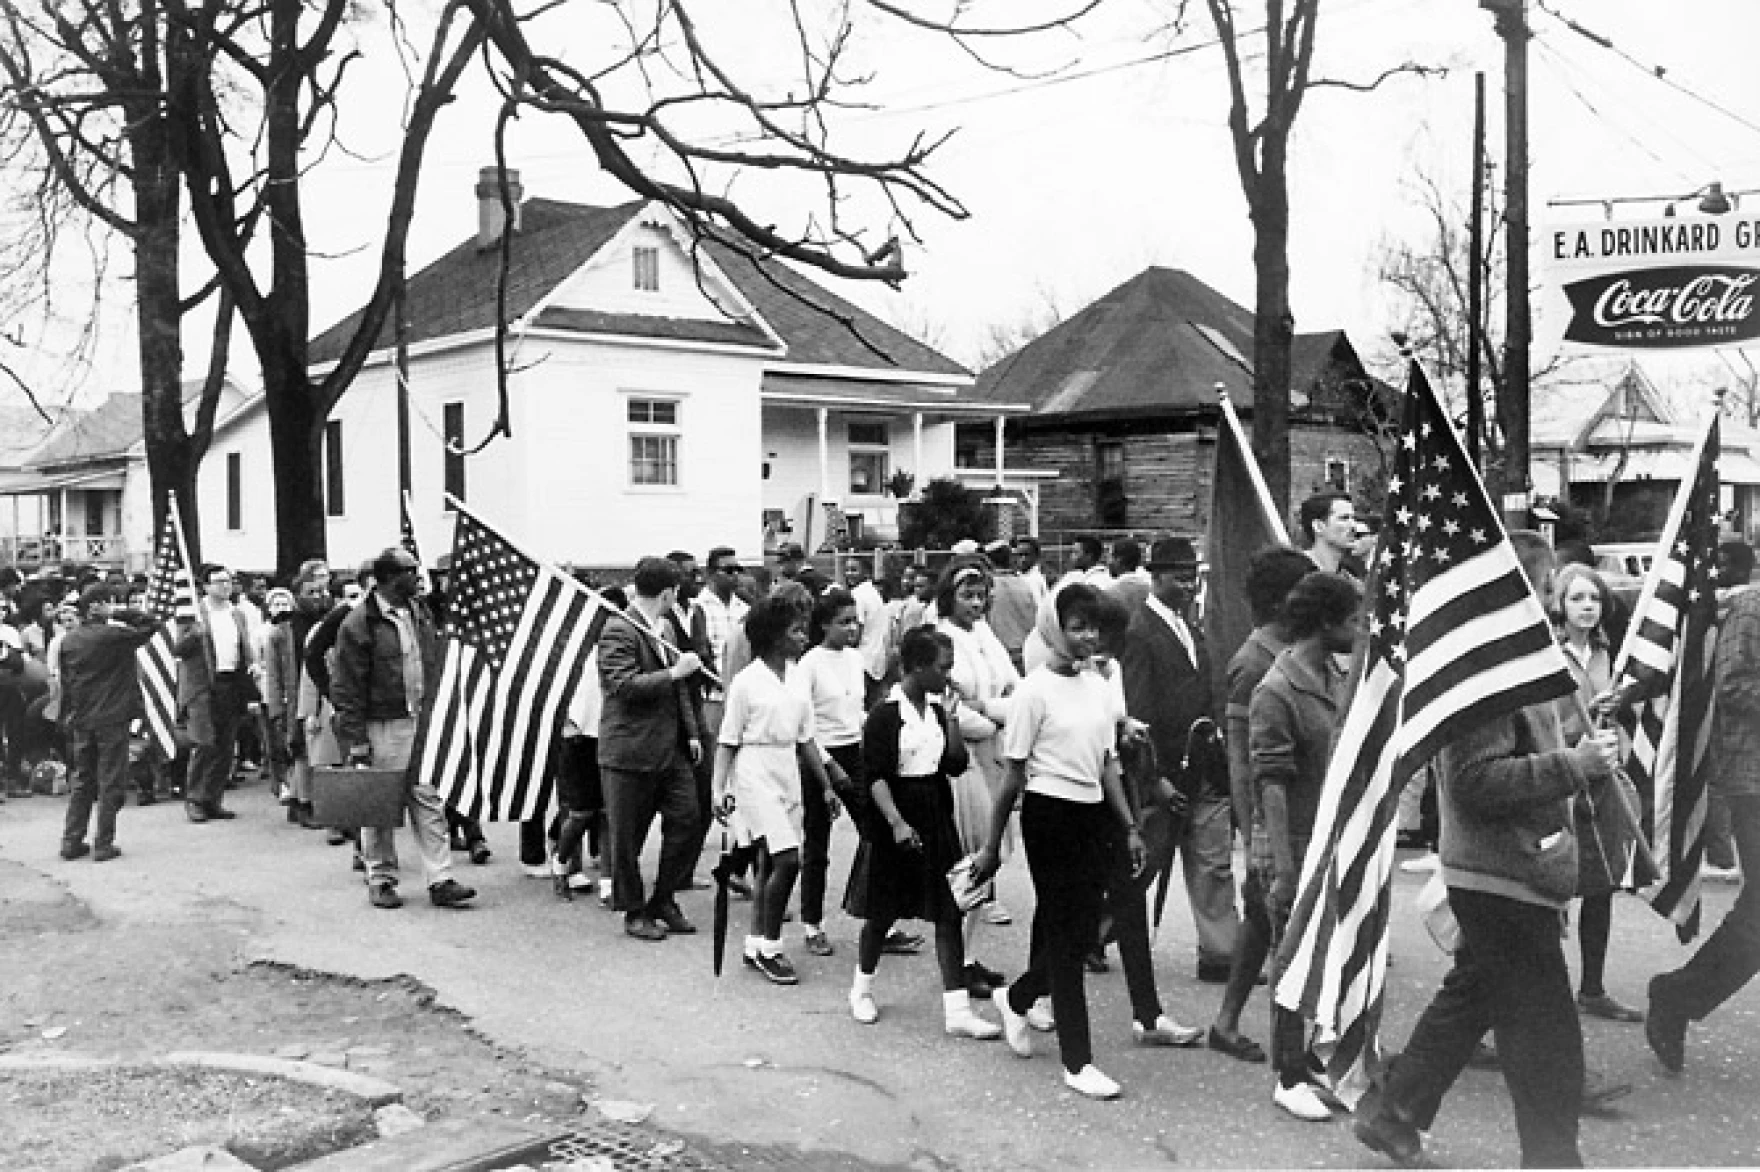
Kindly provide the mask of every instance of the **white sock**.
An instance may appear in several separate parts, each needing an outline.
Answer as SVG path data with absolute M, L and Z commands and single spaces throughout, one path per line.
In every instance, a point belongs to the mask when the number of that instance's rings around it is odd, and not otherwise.
M 761 951 L 762 937 L 749 934 L 744 937 L 744 954 L 748 956 L 755 956 Z
M 809 936 L 817 934 L 821 932 L 821 926 L 817 923 L 813 923 L 803 922 L 803 934 Z
M 971 1014 L 970 999 L 966 990 L 960 990 L 944 991 L 943 995 L 945 1020 L 951 1021 Z
M 772 939 L 768 938 L 761 938 L 758 942 L 758 951 L 762 954 L 768 956 L 775 956 L 781 954 L 783 950 L 780 937 Z
M 861 972 L 857 969 L 853 978 L 851 992 L 851 997 L 871 997 L 874 974 Z

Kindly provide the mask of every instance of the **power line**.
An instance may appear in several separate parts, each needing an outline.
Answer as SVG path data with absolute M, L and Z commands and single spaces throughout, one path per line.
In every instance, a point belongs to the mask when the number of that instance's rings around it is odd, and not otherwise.
M 1628 128 L 1602 110 L 1565 71 L 1569 63 L 1555 48 L 1536 36 L 1535 43 L 1540 52 L 1541 59 L 1550 65 L 1554 76 L 1598 121 L 1619 134 L 1661 166 L 1671 169 L 1685 181 L 1691 182 L 1690 173 L 1664 158 Z M 1708 170 L 1715 170 L 1715 164 L 1701 155 L 1689 143 L 1675 137 L 1675 142 Z
M 1669 77 L 1667 67 L 1660 65 L 1647 65 L 1622 47 L 1611 38 L 1587 28 L 1571 18 L 1559 12 L 1544 0 L 1538 0 L 1538 7 L 1570 30 L 1604 49 L 1613 53 L 1647 75 L 1711 110 L 1760 135 L 1760 124 L 1699 93 L 1691 88 Z

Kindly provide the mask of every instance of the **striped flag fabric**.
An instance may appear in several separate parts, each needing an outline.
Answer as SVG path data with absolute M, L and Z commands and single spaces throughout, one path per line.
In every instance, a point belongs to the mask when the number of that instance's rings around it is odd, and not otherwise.
M 179 621 L 193 622 L 197 617 L 196 598 L 191 571 L 183 555 L 176 501 L 171 498 L 158 541 L 147 593 L 146 608 L 160 628 L 153 638 L 136 650 L 137 673 L 146 727 L 167 761 L 176 757 L 177 751 L 174 733 L 177 717 L 178 660 L 172 652 Z
M 1328 1064 L 1340 1097 L 1354 1106 L 1379 1060 L 1378 1030 L 1383 1008 L 1398 798 L 1406 782 L 1458 732 L 1575 691 L 1569 668 L 1484 487 L 1417 363 L 1411 365 L 1400 444 L 1388 486 L 1384 523 L 1365 596 L 1366 625 L 1358 652 L 1354 688 L 1327 769 L 1315 827 L 1281 954 L 1286 967 L 1275 1000 L 1335 1031 L 1339 1042 Z
M 570 697 L 578 686 L 610 609 L 600 596 L 554 568 L 529 558 L 483 522 L 461 508 L 457 512 L 449 589 L 448 624 L 439 682 L 419 756 L 419 780 L 433 785 L 448 804 L 467 816 L 494 821 L 522 820 L 537 816 L 547 802 L 552 747 Z
M 1676 498 L 1613 673 L 1620 693 L 1638 701 L 1622 710 L 1620 720 L 1630 741 L 1625 766 L 1650 815 L 1647 831 L 1662 875 L 1641 893 L 1657 913 L 1672 921 L 1683 943 L 1697 935 L 1700 906 L 1700 877 L 1708 799 L 1709 744 L 1715 707 L 1714 657 L 1718 616 L 1716 593 L 1718 537 L 1720 421 L 1714 414 L 1699 444 L 1692 482 Z

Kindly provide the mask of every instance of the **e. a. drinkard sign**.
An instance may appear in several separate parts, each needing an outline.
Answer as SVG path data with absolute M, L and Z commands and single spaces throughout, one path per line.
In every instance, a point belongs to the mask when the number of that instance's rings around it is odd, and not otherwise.
M 1550 282 L 1560 288 L 1572 312 L 1563 339 L 1588 346 L 1659 349 L 1739 345 L 1760 336 L 1760 218 L 1730 214 L 1712 218 L 1611 221 L 1546 228 L 1541 237 Z

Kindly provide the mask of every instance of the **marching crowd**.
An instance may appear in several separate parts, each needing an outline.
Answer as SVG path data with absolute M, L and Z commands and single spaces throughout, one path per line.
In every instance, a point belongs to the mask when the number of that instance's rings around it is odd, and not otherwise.
M 1036 1035 L 1055 1035 L 1065 1084 L 1083 1096 L 1115 1098 L 1121 1087 L 1097 1067 L 1083 982 L 1117 946 L 1138 1045 L 1209 1048 L 1244 1062 L 1269 1064 L 1272 1101 L 1297 1119 L 1323 1121 L 1344 1110 L 1324 1072 L 1330 1039 L 1296 1012 L 1273 1006 L 1263 1047 L 1242 1028 L 1253 988 L 1275 981 L 1346 690 L 1362 595 L 1362 536 L 1347 495 L 1322 492 L 1300 507 L 1301 549 L 1274 545 L 1253 556 L 1245 584 L 1256 627 L 1223 672 L 1215 672 L 1195 611 L 1200 563 L 1189 540 L 1080 542 L 1068 574 L 1048 582 L 1036 540 L 960 545 L 938 573 L 907 565 L 899 582 L 875 583 L 872 559 L 848 558 L 833 581 L 790 545 L 774 567 L 745 567 L 730 547 L 642 559 L 624 588 L 603 589 L 609 613 L 553 754 L 552 811 L 521 826 L 521 863 L 566 899 L 581 891 L 621 914 L 628 937 L 653 944 L 696 931 L 677 895 L 702 884 L 711 833 L 726 843 L 715 876 L 751 903 L 741 962 L 779 986 L 799 982 L 785 942 L 795 905 L 800 949 L 830 957 L 827 900 L 860 920 L 847 1001 L 854 1022 L 873 1026 L 887 1016 L 882 957 L 921 950 L 931 929 L 948 1034 L 1033 1054 Z M 1533 706 L 1446 744 L 1424 778 L 1440 822 L 1434 861 L 1459 933 L 1451 970 L 1407 1042 L 1356 1108 L 1357 1138 L 1403 1165 L 1415 1162 L 1447 1089 L 1493 1033 L 1527 1165 L 1578 1165 L 1578 1118 L 1604 1090 L 1585 1072 L 1579 1013 L 1637 1025 L 1666 1070 L 1682 1070 L 1687 1032 L 1760 970 L 1760 892 L 1744 885 L 1732 911 L 1684 968 L 1653 979 L 1642 1011 L 1603 984 L 1614 893 L 1633 884 L 1619 822 L 1596 822 L 1622 796 L 1621 741 L 1604 717 L 1630 698 L 1611 689 L 1609 653 L 1619 637 L 1618 601 L 1591 565 L 1564 565 L 1536 533 L 1511 538 L 1579 681 L 1579 697 Z M 117 811 L 132 784 L 144 802 L 179 792 L 191 823 L 223 821 L 238 748 L 260 760 L 294 822 L 350 844 L 373 906 L 398 908 L 399 855 L 393 829 L 321 827 L 314 813 L 314 767 L 349 765 L 407 771 L 437 681 L 445 589 L 425 594 L 415 558 L 392 546 L 348 581 L 313 561 L 284 589 L 242 588 L 224 567 L 202 566 L 198 613 L 175 640 L 182 753 L 165 762 L 139 733 L 135 653 L 155 632 L 139 584 L 90 580 L 60 597 L 20 600 L 17 576 L 0 576 L 12 612 L 1 629 L 0 700 L 10 777 L 32 751 L 66 760 L 71 788 L 61 858 L 115 859 Z M 1712 782 L 1740 866 L 1760 861 L 1760 595 L 1733 589 L 1716 647 Z M 1150 878 L 1177 865 L 1196 927 L 1198 980 L 1223 986 L 1220 1009 L 1206 1026 L 1182 1025 L 1157 992 L 1147 902 Z M 488 861 L 482 828 L 413 778 L 402 798 L 431 903 L 456 908 L 476 896 L 451 871 L 455 850 Z M 993 879 L 1019 855 L 1036 898 L 1026 956 L 1006 957 L 991 926 L 1012 921 Z M 860 836 L 847 877 L 829 874 L 832 827 L 847 816 Z M 1746 585 L 1753 551 L 1731 542 L 1719 553 L 1723 586 Z M 1562 942 L 1563 915 L 1575 899 L 1580 971 L 1574 993 Z M 639 863 L 656 819 L 661 842 L 651 882 Z

